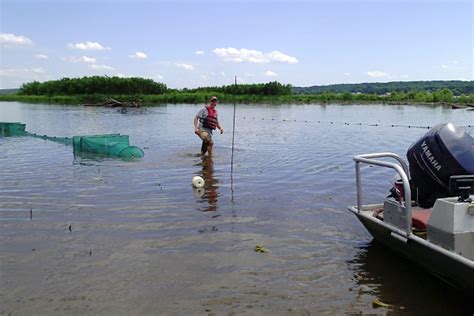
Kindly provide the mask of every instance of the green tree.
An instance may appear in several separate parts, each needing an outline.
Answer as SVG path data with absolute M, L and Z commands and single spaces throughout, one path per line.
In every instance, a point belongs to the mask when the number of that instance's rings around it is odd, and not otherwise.
M 446 88 L 442 88 L 444 89 L 436 90 L 433 94 L 433 98 L 434 102 L 452 102 L 453 100 L 453 93 L 450 89 Z

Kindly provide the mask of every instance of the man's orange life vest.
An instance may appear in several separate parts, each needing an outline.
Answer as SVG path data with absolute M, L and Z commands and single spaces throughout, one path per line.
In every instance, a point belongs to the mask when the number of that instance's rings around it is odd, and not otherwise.
M 200 119 L 202 120 L 203 127 L 206 128 L 210 129 L 215 130 L 217 126 L 217 112 L 215 108 L 211 106 L 207 107 L 206 108 L 209 114 L 204 119 Z

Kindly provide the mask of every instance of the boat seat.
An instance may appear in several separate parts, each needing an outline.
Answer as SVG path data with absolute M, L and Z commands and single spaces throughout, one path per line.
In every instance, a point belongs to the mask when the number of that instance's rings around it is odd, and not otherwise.
M 428 209 L 418 208 L 413 208 L 412 211 L 412 226 L 417 229 L 421 230 L 426 231 L 428 221 L 432 213 L 432 208 Z

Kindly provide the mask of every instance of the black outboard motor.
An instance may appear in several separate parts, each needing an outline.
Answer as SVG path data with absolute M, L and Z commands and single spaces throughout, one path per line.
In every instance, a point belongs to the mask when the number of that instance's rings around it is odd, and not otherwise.
M 449 196 L 449 177 L 455 175 L 474 175 L 474 139 L 461 128 L 457 128 L 450 123 L 436 125 L 431 129 L 420 139 L 409 147 L 407 152 L 407 156 L 409 164 L 413 196 L 421 207 L 425 208 L 429 208 L 433 206 L 437 198 Z

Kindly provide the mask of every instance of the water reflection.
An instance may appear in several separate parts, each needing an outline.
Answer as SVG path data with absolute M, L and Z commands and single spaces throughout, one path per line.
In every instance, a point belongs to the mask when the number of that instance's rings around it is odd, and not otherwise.
M 461 315 L 474 312 L 474 304 L 466 299 L 462 299 L 462 293 L 457 292 L 415 264 L 403 258 L 374 240 L 368 244 L 361 247 L 354 259 L 348 262 L 354 273 L 353 278 L 357 285 L 356 305 L 366 306 L 371 304 L 371 300 L 377 299 L 389 305 L 388 312 L 397 314 L 401 312 L 421 312 L 427 314 L 452 313 L 453 305 L 457 310 L 456 314 Z
M 205 181 L 205 184 L 203 188 L 193 188 L 195 195 L 204 201 L 208 204 L 205 208 L 201 209 L 206 212 L 218 210 L 217 199 L 218 201 L 218 181 L 214 175 L 214 169 L 212 157 L 208 156 L 202 156 L 200 162 L 195 165 L 203 167 L 199 173 Z

